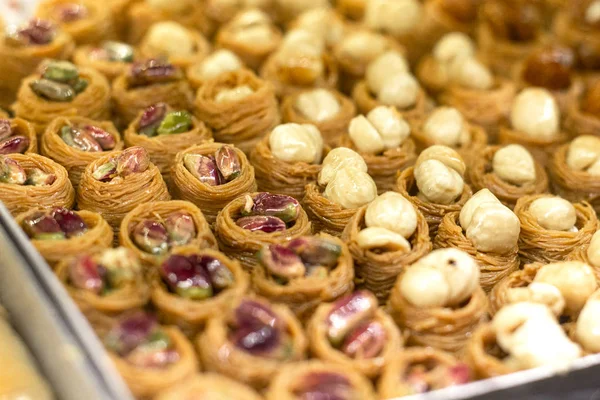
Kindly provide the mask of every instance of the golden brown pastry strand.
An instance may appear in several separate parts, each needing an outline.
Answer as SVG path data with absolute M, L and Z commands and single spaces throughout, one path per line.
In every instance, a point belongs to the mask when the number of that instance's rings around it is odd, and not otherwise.
M 81 176 L 84 172 L 87 165 L 91 162 L 106 155 L 106 152 L 88 152 L 77 149 L 66 144 L 61 137 L 61 127 L 67 126 L 80 125 L 78 126 L 89 125 L 96 126 L 111 134 L 115 140 L 115 151 L 123 149 L 124 144 L 118 131 L 111 121 L 97 121 L 84 117 L 75 116 L 71 117 L 58 117 L 52 120 L 41 137 L 40 146 L 40 151 L 43 155 L 52 159 L 63 166 L 67 171 L 70 179 L 74 187 L 78 187 Z
M 471 367 L 474 372 L 476 377 L 480 379 L 484 379 L 516 372 L 515 370 L 505 365 L 498 356 L 503 352 L 499 348 L 496 342 L 496 336 L 490 323 L 486 323 L 478 327 L 472 334 L 465 349 L 465 360 Z M 494 351 L 500 354 L 491 354 Z
M 532 283 L 538 271 L 544 264 L 539 263 L 525 264 L 523 269 L 514 271 L 509 275 L 505 277 L 494 286 L 489 294 L 489 305 L 490 303 L 489 312 L 492 317 L 504 306 L 509 303 L 507 298 L 509 289 L 521 287 L 525 287 Z
M 302 203 L 310 220 L 314 227 L 314 232 L 324 232 L 334 236 L 341 236 L 344 229 L 352 217 L 359 209 L 345 209 L 338 204 L 326 198 L 323 194 L 323 188 L 314 183 L 310 183 L 305 187 L 306 193 L 302 201 Z
M 373 95 L 369 89 L 366 81 L 360 80 L 354 87 L 352 93 L 352 97 L 357 107 L 358 112 L 365 115 L 375 108 L 382 105 Z M 419 89 L 415 104 L 405 109 L 398 108 L 399 113 L 406 119 L 423 119 L 427 113 L 433 109 L 433 102 L 429 98 L 423 89 Z

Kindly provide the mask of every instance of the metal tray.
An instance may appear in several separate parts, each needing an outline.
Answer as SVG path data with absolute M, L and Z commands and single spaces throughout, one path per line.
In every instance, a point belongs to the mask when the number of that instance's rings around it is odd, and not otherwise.
M 62 400 L 133 400 L 131 394 L 115 369 L 92 329 L 46 263 L 32 245 L 0 200 L 0 301 L 10 314 L 12 325 L 21 336 L 37 361 L 43 375 L 47 378 L 57 397 Z
M 60 398 L 64 400 L 98 399 L 131 400 L 132 396 L 111 363 L 93 331 L 45 262 L 0 202 L 0 298 L 13 315 L 15 326 L 39 361 L 43 372 L 47 376 Z M 539 368 L 419 395 L 403 397 L 402 400 L 566 400 L 600 400 L 600 354 L 578 359 L 565 372 L 549 368 Z

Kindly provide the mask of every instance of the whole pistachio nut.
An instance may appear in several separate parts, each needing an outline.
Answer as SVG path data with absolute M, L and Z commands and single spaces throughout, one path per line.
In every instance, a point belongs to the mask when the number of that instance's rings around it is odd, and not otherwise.
M 347 334 L 364 321 L 373 317 L 378 306 L 377 298 L 370 292 L 362 290 L 341 298 L 334 303 L 327 318 L 328 330 L 328 337 L 331 343 L 335 346 L 341 344 Z
M 162 121 L 165 117 L 167 109 L 166 103 L 157 103 L 146 108 L 143 113 L 141 117 L 138 125 L 138 129 L 139 133 L 151 137 L 155 136 L 157 134 L 158 128 Z
M 30 238 L 38 240 L 59 240 L 65 238 L 65 234 L 62 230 L 59 224 L 52 216 L 42 212 L 37 212 L 25 219 L 22 225 L 23 229 Z
M 29 147 L 30 141 L 27 137 L 23 136 L 14 136 L 0 141 L 0 155 L 10 154 L 15 153 L 24 153 L 27 149 Z
M 149 59 L 149 60 L 133 63 L 127 77 L 129 85 L 133 87 L 170 82 L 181 79 L 183 76 L 180 69 L 165 61 L 154 59 Z
M 0 119 L 0 140 L 3 140 L 9 138 L 13 134 L 11 125 L 10 120 L 6 119 Z
M 13 46 L 40 45 L 50 44 L 56 35 L 56 27 L 51 22 L 35 18 L 29 21 L 28 23 L 14 31 L 8 32 L 6 39 L 9 44 Z
M 213 287 L 218 290 L 222 290 L 231 286 L 234 282 L 234 276 L 228 267 L 218 259 L 207 255 L 203 255 L 196 258 L 195 263 L 208 272 Z
M 208 298 L 213 295 L 213 288 L 208 273 L 200 266 L 196 263 L 192 263 L 187 257 L 180 255 L 171 255 L 162 265 L 160 271 L 162 277 L 170 290 L 185 298 L 193 300 L 200 300 Z
M 32 91 L 39 96 L 52 101 L 65 102 L 72 100 L 75 96 L 76 92 L 71 86 L 46 79 L 38 79 L 33 81 L 29 84 Z
M 93 178 L 99 181 L 103 182 L 107 182 L 113 179 L 117 174 L 117 163 L 114 159 L 104 164 L 98 166 L 92 174 Z
M 141 173 L 146 171 L 150 164 L 149 156 L 145 148 L 137 146 L 125 149 L 117 158 L 117 165 L 116 169 L 118 174 L 124 177 L 134 173 Z
M 376 321 L 371 321 L 360 325 L 349 333 L 343 343 L 341 349 L 343 353 L 354 359 L 366 359 L 378 356 L 384 348 L 386 341 L 386 334 L 383 325 Z
M 337 265 L 338 259 L 341 254 L 342 248 L 341 246 L 328 240 L 309 236 L 294 239 L 286 246 L 299 255 L 303 262 L 307 265 L 330 267 Z
M 53 184 L 56 179 L 56 175 L 51 173 L 47 173 L 38 168 L 34 168 L 28 171 L 27 175 L 27 179 L 25 183 L 26 185 L 39 186 L 48 186 Z
M 67 23 L 74 22 L 86 17 L 88 15 L 88 11 L 86 7 L 81 4 L 72 3 L 70 4 L 65 4 L 60 6 L 57 11 L 59 18 L 62 22 Z
M 168 250 L 168 244 L 169 238 L 167 230 L 162 223 L 152 220 L 142 220 L 134 228 L 131 235 L 134 242 L 139 248 L 148 253 L 155 255 L 165 254 Z
M 79 78 L 79 71 L 75 65 L 67 61 L 52 61 L 45 64 L 43 68 L 42 78 L 56 82 L 69 84 Z
M 149 341 L 149 338 L 155 334 L 160 328 L 154 316 L 145 312 L 140 311 L 126 315 L 119 319 L 105 337 L 104 342 L 107 348 L 122 356 L 126 355 L 139 346 Z
M 69 280 L 72 286 L 79 289 L 89 291 L 96 294 L 100 294 L 104 290 L 103 269 L 95 262 L 91 256 L 87 255 L 83 255 L 75 259 L 69 264 L 68 271 Z
M 243 326 L 234 331 L 231 335 L 230 340 L 232 342 L 239 348 L 244 350 L 252 354 L 265 356 L 275 351 L 280 343 L 280 331 L 273 326 L 267 325 L 261 326 Z
M 297 219 L 300 213 L 301 207 L 298 201 L 294 198 L 290 196 L 262 192 L 253 197 L 247 195 L 246 199 L 246 203 L 242 211 L 242 215 L 249 215 L 272 216 L 280 219 L 287 223 L 294 221 Z
M 235 325 L 238 327 L 258 327 L 267 325 L 272 327 L 276 327 L 281 330 L 283 322 L 270 306 L 269 306 L 257 301 L 249 299 L 243 299 L 235 310 Z
M 51 217 L 56 221 L 59 226 L 61 231 L 69 238 L 83 235 L 88 229 L 88 227 L 84 220 L 75 212 L 71 210 L 64 208 L 61 207 L 53 209 L 51 213 Z
M 168 238 L 169 246 L 181 246 L 190 243 L 196 235 L 196 227 L 191 215 L 181 212 L 176 212 L 167 216 L 165 220 L 164 225 L 168 233 Z
M 285 222 L 279 218 L 271 216 L 249 216 L 240 218 L 236 221 L 237 225 L 242 228 L 251 231 L 261 231 L 267 233 L 269 233 L 286 230 L 287 227 Z
M 241 172 L 241 163 L 239 158 L 236 152 L 231 146 L 226 145 L 221 147 L 216 151 L 215 156 L 215 160 L 217 167 L 222 175 L 226 182 L 230 182 L 239 176 Z
M 112 150 L 116 145 L 116 139 L 112 134 L 105 130 L 97 126 L 91 125 L 86 125 L 79 128 L 79 131 L 89 134 L 101 147 L 101 150 Z
M 263 266 L 272 274 L 282 278 L 290 279 L 302 277 L 306 274 L 306 269 L 300 257 L 293 251 L 281 245 L 275 244 L 265 246 L 258 252 L 257 257 Z
M 189 172 L 202 183 L 212 186 L 218 186 L 224 181 L 217 167 L 217 165 L 214 159 L 198 154 L 186 154 L 184 158 L 184 165 Z
M 164 118 L 158 127 L 157 131 L 158 135 L 165 135 L 181 133 L 187 132 L 191 129 L 192 125 L 192 117 L 190 113 L 186 111 L 173 111 L 166 114 Z
M 107 249 L 101 253 L 98 262 L 105 268 L 106 274 L 105 281 L 111 289 L 120 288 L 133 283 L 140 274 L 142 270 L 139 260 L 131 250 L 123 247 Z
M 103 151 L 102 146 L 95 140 L 91 134 L 87 131 L 76 129 L 71 129 L 72 138 L 74 147 L 82 151 L 89 152 L 99 152 Z
M 25 184 L 27 177 L 25 170 L 21 166 L 17 161 L 11 158 L 4 156 L 0 156 L 0 182 L 16 184 L 21 185 Z
M 133 62 L 134 56 L 134 51 L 133 47 L 125 43 L 113 41 L 107 41 L 103 43 L 101 47 L 106 53 L 108 60 L 115 62 L 123 62 L 128 63 Z
M 301 400 L 325 399 L 332 400 L 346 400 L 356 398 L 352 393 L 352 386 L 350 382 L 347 378 L 340 374 L 332 372 L 324 372 L 314 371 L 303 376 L 299 386 L 293 391 L 297 398 Z

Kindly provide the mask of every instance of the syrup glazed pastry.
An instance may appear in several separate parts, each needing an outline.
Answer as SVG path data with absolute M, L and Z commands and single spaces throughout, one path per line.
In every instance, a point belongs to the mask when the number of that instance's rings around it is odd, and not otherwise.
M 250 154 L 250 160 L 255 169 L 257 182 L 259 190 L 285 194 L 300 200 L 305 194 L 305 186 L 309 183 L 315 182 L 322 167 L 323 156 L 328 149 L 324 147 L 323 138 L 318 128 L 310 124 L 303 124 L 287 123 L 275 127 L 270 134 L 260 141 Z
M 38 72 L 23 79 L 17 95 L 17 100 L 12 107 L 16 116 L 26 119 L 33 124 L 40 137 L 52 120 L 60 116 L 69 117 L 75 116 L 84 117 L 96 120 L 108 120 L 110 116 L 110 88 L 107 79 L 100 73 L 92 69 L 80 68 L 66 61 L 49 60 L 39 65 Z
M 432 107 L 431 102 L 415 78 L 408 69 L 407 62 L 398 51 L 391 50 L 383 53 L 371 61 L 366 67 L 365 78 L 356 84 L 352 92 L 352 97 L 357 106 L 359 112 L 365 114 L 377 107 L 382 105 L 395 107 L 404 117 L 411 119 L 420 119 Z
M 522 61 L 531 54 L 534 50 L 549 40 L 543 30 L 542 14 L 540 9 L 540 5 L 534 2 L 509 2 L 502 0 L 490 0 L 481 5 L 480 20 L 477 32 L 477 39 L 480 55 L 485 63 L 490 66 L 494 74 L 510 78 L 515 65 Z
M 140 43 L 139 48 L 140 56 L 144 58 L 156 58 L 168 60 L 168 62 L 180 68 L 184 69 L 197 62 L 201 61 L 210 51 L 210 44 L 203 35 L 195 30 L 187 28 L 173 21 L 166 21 L 162 22 L 158 22 L 151 26 Z
M 315 125 L 321 133 L 326 144 L 330 146 L 334 146 L 338 145 L 342 136 L 348 131 L 348 127 L 352 119 L 356 113 L 356 108 L 353 101 L 336 91 L 331 89 L 310 89 L 305 91 L 293 94 L 284 98 L 281 104 L 281 111 L 283 123 L 310 124 Z
M 217 249 L 217 242 L 201 211 L 191 203 L 174 199 L 173 201 L 158 201 L 140 204 L 128 213 L 122 220 L 119 235 L 119 241 L 121 245 L 129 249 L 147 266 L 155 265 L 161 262 L 168 252 L 182 246 L 194 246 L 198 249 L 208 248 Z
M 116 39 L 116 34 L 111 14 L 109 8 L 104 6 L 99 2 L 92 0 L 43 0 L 38 4 L 36 15 L 38 18 L 49 20 L 55 23 L 63 30 L 71 36 L 78 45 L 91 44 L 106 40 Z
M 340 236 L 345 227 L 353 216 L 362 206 L 371 202 L 377 197 L 377 187 L 374 180 L 367 173 L 367 166 L 364 160 L 359 154 L 348 148 L 340 147 L 329 152 L 322 162 L 322 167 L 318 176 L 317 183 L 312 183 L 306 186 L 306 194 L 302 202 L 306 208 L 309 217 L 315 226 L 315 231 L 321 231 L 336 236 Z
M 434 243 L 434 248 L 454 248 L 459 249 L 467 253 L 477 261 L 480 269 L 480 285 L 488 293 L 496 283 L 520 267 L 520 261 L 518 251 L 518 244 L 520 229 L 520 222 L 516 215 L 507 207 L 502 204 L 488 189 L 482 189 L 467 201 L 460 212 L 454 212 L 446 214 L 439 227 Z
M 592 267 L 582 261 L 568 261 L 548 264 L 544 265 L 540 263 L 527 264 L 522 270 L 516 271 L 498 283 L 490 294 L 490 312 L 493 316 L 508 304 L 526 301 L 543 304 L 550 308 L 554 315 L 567 322 L 576 320 L 587 300 L 599 287 Z
M 277 95 L 282 97 L 312 88 L 321 88 L 332 89 L 336 87 L 338 82 L 338 71 L 336 62 L 326 51 L 324 39 L 312 30 L 294 29 L 287 32 L 278 48 L 264 63 L 261 68 L 261 77 L 274 85 Z
M 133 2 L 127 11 L 128 43 L 136 44 L 140 42 L 151 26 L 158 22 L 169 21 L 176 21 L 180 24 L 191 29 L 200 29 L 203 34 L 208 36 L 212 33 L 214 28 L 204 13 L 204 5 L 192 0 L 144 0 Z
M 195 90 L 202 86 L 204 82 L 218 77 L 220 75 L 227 72 L 236 71 L 244 68 L 244 62 L 233 52 L 226 49 L 217 49 L 198 62 L 189 66 L 186 71 L 186 75 L 191 86 Z
M 276 244 L 311 234 L 311 224 L 305 212 L 297 200 L 290 196 L 261 192 L 248 194 L 241 196 L 227 204 L 218 214 L 214 230 L 221 249 L 227 256 L 239 259 L 245 269 L 250 270 L 258 264 L 256 254 L 264 245 Z
M 341 137 L 340 144 L 357 151 L 363 158 L 367 165 L 369 174 L 374 180 L 380 193 L 393 189 L 396 182 L 397 172 L 402 170 L 414 163 L 416 159 L 415 146 L 414 142 L 410 136 L 411 130 L 410 125 L 401 114 L 392 107 L 380 106 L 370 111 L 366 116 L 357 116 L 350 121 L 348 135 Z
M 522 263 L 539 262 L 545 263 L 565 260 L 571 251 L 581 245 L 588 243 L 598 228 L 598 221 L 594 210 L 588 202 L 572 203 L 562 198 L 549 195 L 533 195 L 522 197 L 517 203 L 514 210 L 521 222 L 521 233 L 519 241 L 519 253 Z
M 305 236 L 294 239 L 284 244 L 271 244 L 262 248 L 257 254 L 259 262 L 252 270 L 252 284 L 256 293 L 274 302 L 287 304 L 300 320 L 305 321 L 310 317 L 318 305 L 324 302 L 333 300 L 351 291 L 354 287 L 354 272 L 352 259 L 345 244 L 337 238 L 321 233 L 315 236 Z
M 150 289 L 145 279 L 140 261 L 131 250 L 120 248 L 106 248 L 94 251 L 81 249 L 76 256 L 64 258 L 58 263 L 55 273 L 79 308 L 86 317 L 96 332 L 101 334 L 110 330 L 119 317 L 128 311 L 143 307 L 148 303 L 150 295 Z
M 4 117 L 0 115 L 0 155 L 5 155 L 17 153 L 22 154 L 37 153 L 38 149 L 37 140 L 37 136 L 34 128 L 30 123 L 23 119 L 19 118 L 9 119 L 8 116 Z
M 574 249 L 572 253 L 568 256 L 568 260 L 579 261 L 583 262 L 589 265 L 593 270 L 595 275 L 598 282 L 600 282 L 600 235 L 597 230 L 591 238 L 590 242 L 586 244 L 578 246 Z
M 587 135 L 596 135 L 600 126 L 600 82 L 593 81 L 586 84 L 579 96 L 570 103 L 564 123 L 565 130 L 572 136 Z
M 408 332 L 408 343 L 412 345 L 429 346 L 438 349 L 456 353 L 460 352 L 465 346 L 469 336 L 484 319 L 488 309 L 488 300 L 479 283 L 480 274 L 477 262 L 466 253 L 457 249 L 439 249 L 433 251 L 410 266 L 399 276 L 390 296 L 389 305 L 390 313 L 400 328 Z
M 122 150 L 124 145 L 119 133 L 111 121 L 96 121 L 88 118 L 74 116 L 72 117 L 57 117 L 49 124 L 41 138 L 40 151 L 44 156 L 48 157 L 64 166 L 74 187 L 77 188 L 82 175 L 87 165 L 101 157 L 105 156 L 107 151 Z
M 405 49 L 397 43 L 393 38 L 380 34 L 371 31 L 363 28 L 364 29 L 355 29 L 347 33 L 336 45 L 333 50 L 333 55 L 338 65 L 340 77 L 339 85 L 342 92 L 347 94 L 351 94 L 355 85 L 360 81 L 364 79 L 368 65 L 378 57 L 390 50 L 394 50 L 403 55 Z
M 34 208 L 16 217 L 16 221 L 30 238 L 34 246 L 51 267 L 55 267 L 61 260 L 85 252 L 94 252 L 111 246 L 113 242 L 113 233 L 111 228 L 101 215 L 88 211 L 73 211 L 60 207 L 50 209 Z
M 0 351 L 0 359 L 3 365 L 11 365 L 3 373 L 0 379 L 0 396 L 7 399 L 15 399 L 19 398 L 26 399 L 53 400 L 54 396 L 49 385 L 36 369 L 34 360 L 22 340 L 12 328 L 6 318 L 6 314 L 4 309 L 0 307 L 0 335 L 3 345 Z
M 600 211 L 600 140 L 597 136 L 584 135 L 579 136 L 569 143 L 565 144 L 557 149 L 553 156 L 549 166 L 549 170 L 555 192 L 564 198 L 572 202 L 586 201 L 590 203 L 594 209 Z
M 197 146 L 193 146 L 177 154 L 174 165 L 171 170 L 172 192 L 175 197 L 191 202 L 201 209 L 210 226 L 215 222 L 219 211 L 231 201 L 247 193 L 253 193 L 258 189 L 254 175 L 254 168 L 241 150 L 233 146 L 209 141 Z
M 451 354 L 428 347 L 413 347 L 404 350 L 390 359 L 384 366 L 381 379 L 378 384 L 378 392 L 380 397 L 384 399 L 406 396 L 423 393 L 470 382 L 472 378 L 472 374 L 468 365 L 460 361 Z
M 472 157 L 468 173 L 470 183 L 473 189 L 478 191 L 487 189 L 506 206 L 513 209 L 519 199 L 524 196 L 547 193 L 549 183 L 547 173 L 540 163 L 534 159 L 530 152 L 523 146 L 516 144 L 501 146 L 488 146 L 476 157 Z
M 6 107 L 14 101 L 22 79 L 35 72 L 40 62 L 48 58 L 57 59 L 69 59 L 75 47 L 73 40 L 70 35 L 60 30 L 49 21 L 33 19 L 18 27 L 2 32 L 0 39 L 0 74 L 3 78 L 0 84 L 0 92 L 2 96 L 0 105 Z
M 433 239 L 437 233 L 438 227 L 445 215 L 452 212 L 458 212 L 472 195 L 471 189 L 464 181 L 466 166 L 460 155 L 454 150 L 446 146 L 434 145 L 421 152 L 414 167 L 407 168 L 399 174 L 396 185 L 396 191 L 409 200 L 424 216 L 428 223 L 430 237 Z
M 102 73 L 111 82 L 120 75 L 126 72 L 130 65 L 134 60 L 136 53 L 133 47 L 123 42 L 109 41 L 105 41 L 97 44 L 80 46 L 75 50 L 73 57 L 73 62 L 80 67 L 85 67 L 94 69 Z
M 266 400 L 292 400 L 300 398 L 336 398 L 370 400 L 376 399 L 371 383 L 362 375 L 352 369 L 345 368 L 344 366 L 315 360 L 300 362 L 284 366 L 271 383 L 266 393 Z
M 272 86 L 259 78 L 250 71 L 245 69 L 240 69 L 234 71 L 223 73 L 212 79 L 206 80 L 198 90 L 195 101 L 194 114 L 199 120 L 203 121 L 212 129 L 215 140 L 220 142 L 233 144 L 247 154 L 254 148 L 261 138 L 279 124 L 280 120 L 277 100 Z
M 421 119 L 411 121 L 412 128 L 411 135 L 417 146 L 417 151 L 422 151 L 427 148 L 434 145 L 440 145 L 447 146 L 454 149 L 460 154 L 462 158 L 468 162 L 473 158 L 478 157 L 487 143 L 488 139 L 486 132 L 480 126 L 470 123 L 465 117 L 461 111 L 453 107 L 440 106 Z
M 280 45 L 282 38 L 282 33 L 273 23 L 269 16 L 264 12 L 259 9 L 252 8 L 236 14 L 232 20 L 220 28 L 216 37 L 216 44 L 223 48 L 231 51 L 239 57 L 245 65 L 254 70 L 258 70 L 264 62 Z
M 162 391 L 153 399 L 158 400 L 179 400 L 189 398 L 194 398 L 194 396 L 203 396 L 207 397 L 214 396 L 221 397 L 225 399 L 252 400 L 262 400 L 261 396 L 251 388 L 232 379 L 215 373 L 202 373 Z
M 391 360 L 393 356 L 402 351 L 403 339 L 393 320 L 383 309 L 379 308 L 377 300 L 373 294 L 367 291 L 358 291 L 341 298 L 333 303 L 325 303 L 320 305 L 308 324 L 307 331 L 312 354 L 321 360 L 337 364 L 346 368 L 355 370 L 369 378 L 374 378 L 380 375 L 383 367 Z
M 170 63 L 154 59 L 134 62 L 127 71 L 115 79 L 112 84 L 112 96 L 115 107 L 115 112 L 123 125 L 128 125 L 144 110 L 150 106 L 162 102 L 177 110 L 191 110 L 193 93 L 181 70 Z
M 582 355 L 581 347 L 569 339 L 559 324 L 555 316 L 547 306 L 526 301 L 506 306 L 496 314 L 491 322 L 483 324 L 477 329 L 469 340 L 466 350 L 466 359 L 471 366 L 477 378 L 482 379 L 527 369 L 543 366 L 549 366 L 560 369 L 566 367 L 573 361 Z
M 122 220 L 128 212 L 135 208 L 139 204 L 154 201 L 170 200 L 167 188 L 157 167 L 151 163 L 146 150 L 140 147 L 132 147 L 120 152 L 112 152 L 94 161 L 87 166 L 81 178 L 78 190 L 77 203 L 79 208 L 100 213 L 117 234 Z
M 210 318 L 221 316 L 229 306 L 243 296 L 248 289 L 249 280 L 238 261 L 230 259 L 218 251 L 210 249 L 199 250 L 195 244 L 176 248 L 169 253 L 149 274 L 152 285 L 151 303 L 156 307 L 159 320 L 163 323 L 176 325 L 190 338 L 194 337 Z
M 171 168 L 174 164 L 177 153 L 186 149 L 192 145 L 196 145 L 212 138 L 211 132 L 204 123 L 198 120 L 188 111 L 173 109 L 164 103 L 158 103 L 148 107 L 139 113 L 135 120 L 130 123 L 123 136 L 127 147 L 138 146 L 146 149 L 152 162 L 158 167 L 165 180 L 169 182 Z
M 300 323 L 286 306 L 273 304 L 256 296 L 245 296 L 230 304 L 228 310 L 215 316 L 209 320 L 203 333 L 196 338 L 196 345 L 204 368 L 234 378 L 259 390 L 267 386 L 277 372 L 284 366 L 305 359 L 307 341 Z
M 75 198 L 75 192 L 64 167 L 45 157 L 34 154 L 23 155 L 19 154 L 12 154 L 8 156 L 0 156 L 0 199 L 14 217 L 35 207 L 59 207 L 72 208 Z
M 399 273 L 425 255 L 430 252 L 432 247 L 427 224 L 424 216 L 406 198 L 395 192 L 385 192 L 367 205 L 360 208 L 350 220 L 341 237 L 346 243 L 355 262 L 355 268 L 358 280 L 381 301 L 386 301 Z
M 542 166 L 546 167 L 551 156 L 559 146 L 568 140 L 567 134 L 561 130 L 561 114 L 555 99 L 548 90 L 541 88 L 525 88 L 515 98 L 511 107 L 510 118 L 510 124 L 506 126 L 500 126 L 498 139 L 500 144 L 519 144 L 525 147 Z
M 543 46 L 534 52 L 520 65 L 515 68 L 515 80 L 519 87 L 541 87 L 550 91 L 554 97 L 562 114 L 566 115 L 573 102 L 577 100 L 583 89 L 583 85 L 580 79 L 575 76 L 576 58 L 576 54 L 571 48 L 555 44 Z
M 125 314 L 115 322 L 113 327 L 102 338 L 112 361 L 135 397 L 141 399 L 150 399 L 160 391 L 187 380 L 197 374 L 199 365 L 193 346 L 177 327 L 162 326 L 157 323 L 155 317 L 140 311 Z

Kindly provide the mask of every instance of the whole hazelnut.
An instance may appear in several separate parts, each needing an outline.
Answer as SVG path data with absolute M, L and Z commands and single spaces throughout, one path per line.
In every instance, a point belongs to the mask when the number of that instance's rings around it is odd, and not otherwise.
M 517 95 L 513 103 L 511 110 L 510 118 L 513 128 L 527 136 L 532 138 L 547 139 L 551 139 L 559 133 L 560 116 L 560 112 L 554 98 L 546 89 L 538 88 L 526 88 Z
M 493 172 L 500 178 L 505 181 L 515 185 L 524 185 L 536 181 L 536 173 L 535 162 L 530 152 L 523 146 L 516 144 L 512 144 L 504 147 L 495 152 L 492 161 Z
M 534 200 L 529 206 L 529 211 L 541 227 L 548 230 L 567 231 L 572 230 L 576 223 L 577 219 L 577 214 L 573 205 L 568 201 L 557 196 L 546 196 Z
M 544 87 L 550 90 L 562 90 L 571 87 L 571 75 L 575 62 L 575 54 L 570 48 L 557 45 L 551 45 L 542 48 L 534 52 L 526 59 L 522 75 L 523 79 L 532 86 Z
M 272 154 L 277 158 L 283 161 L 290 162 L 302 162 L 318 164 L 321 160 L 323 149 L 323 139 L 318 129 L 314 125 L 289 123 L 277 126 L 271 133 L 269 137 L 269 144 Z

